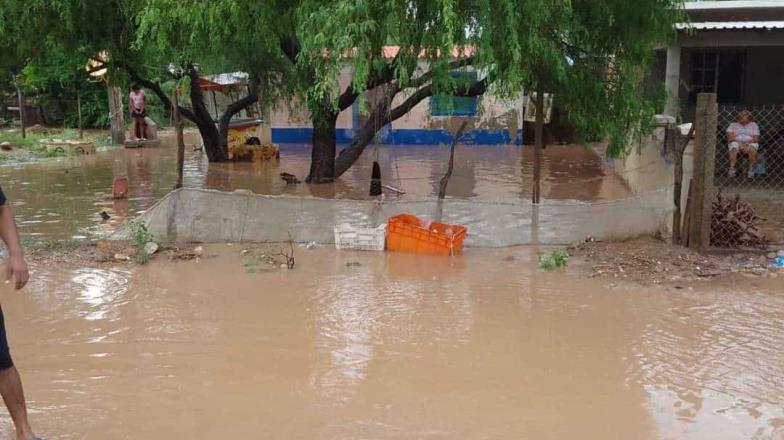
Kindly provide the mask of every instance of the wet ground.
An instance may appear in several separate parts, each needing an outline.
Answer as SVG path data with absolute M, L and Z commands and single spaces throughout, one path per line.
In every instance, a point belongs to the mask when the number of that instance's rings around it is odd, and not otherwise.
M 174 187 L 176 180 L 176 152 L 170 135 L 163 135 L 162 147 L 139 149 L 112 149 L 89 156 L 52 159 L 31 164 L 8 164 L 0 167 L 0 183 L 12 202 L 23 235 L 57 239 L 94 236 L 111 229 L 118 223 L 146 209 Z M 379 158 L 384 183 L 404 190 L 406 194 L 399 197 L 388 190 L 386 196 L 414 200 L 432 199 L 438 190 L 438 183 L 446 170 L 448 146 L 370 146 L 356 166 L 335 183 L 326 185 L 288 185 L 279 178 L 280 172 L 287 171 L 304 180 L 309 166 L 309 147 L 304 145 L 282 145 L 281 162 L 208 164 L 205 156 L 192 148 L 198 136 L 190 132 L 186 140 L 185 186 L 226 190 L 247 189 L 259 194 L 305 195 L 328 198 L 368 199 L 372 161 Z M 457 146 L 454 172 L 447 191 L 448 196 L 462 199 L 503 200 L 529 200 L 532 186 L 532 159 L 529 151 L 513 146 L 462 146 Z M 611 173 L 598 157 L 588 148 L 573 145 L 549 147 L 545 152 L 543 162 L 543 197 L 552 200 L 603 200 L 627 197 L 629 193 L 621 181 Z M 126 175 L 131 183 L 129 200 L 114 201 L 110 199 L 112 180 Z M 104 210 L 113 218 L 102 224 L 99 214 Z
M 690 290 L 610 289 L 602 281 L 579 279 L 562 271 L 544 272 L 537 269 L 535 247 L 494 250 L 469 249 L 459 258 L 430 258 L 399 254 L 338 252 L 327 248 L 297 249 L 295 270 L 251 274 L 243 264 L 240 246 L 208 246 L 201 261 L 170 262 L 160 258 L 145 266 L 96 267 L 33 266 L 33 282 L 25 292 L 0 291 L 15 359 L 23 374 L 34 422 L 45 438 L 71 439 L 272 438 L 301 439 L 569 439 L 784 439 L 784 315 L 784 289 L 776 279 L 754 279 L 695 285 Z

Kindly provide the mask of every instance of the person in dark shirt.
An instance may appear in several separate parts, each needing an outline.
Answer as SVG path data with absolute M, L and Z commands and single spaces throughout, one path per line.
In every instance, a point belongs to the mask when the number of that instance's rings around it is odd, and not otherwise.
M 17 440 L 40 440 L 33 432 L 28 421 L 26 404 L 20 375 L 14 365 L 10 353 L 4 323 L 2 308 L 0 308 L 0 393 L 7 407 L 15 426 Z M 15 290 L 22 289 L 27 283 L 29 279 L 29 272 L 24 257 L 12 211 L 1 188 L 0 189 L 0 236 L 7 247 L 6 274 L 6 284 L 10 283 Z

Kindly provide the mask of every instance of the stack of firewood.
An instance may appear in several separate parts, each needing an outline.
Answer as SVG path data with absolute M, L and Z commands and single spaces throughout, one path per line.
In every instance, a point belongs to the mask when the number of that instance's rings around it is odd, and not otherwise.
M 749 203 L 741 201 L 739 194 L 733 199 L 726 199 L 719 194 L 716 200 L 713 204 L 711 236 L 711 245 L 718 247 L 766 247 L 769 243 L 759 228 L 759 223 L 766 220 L 761 217 L 757 216 Z

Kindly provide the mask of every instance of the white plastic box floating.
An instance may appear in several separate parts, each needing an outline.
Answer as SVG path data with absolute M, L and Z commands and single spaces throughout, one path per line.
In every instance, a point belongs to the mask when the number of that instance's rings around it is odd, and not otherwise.
M 334 228 L 335 244 L 336 248 L 340 250 L 352 250 L 383 251 L 385 248 L 385 242 L 387 225 L 383 224 L 375 228 L 358 227 L 348 224 L 340 224 Z

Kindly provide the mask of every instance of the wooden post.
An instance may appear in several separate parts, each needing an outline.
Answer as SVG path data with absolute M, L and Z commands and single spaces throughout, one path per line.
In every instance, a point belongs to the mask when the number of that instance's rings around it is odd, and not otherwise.
M 536 94 L 535 106 L 536 108 L 535 135 L 534 157 L 533 180 L 533 195 L 532 200 L 533 204 L 540 204 L 541 176 L 541 165 L 543 142 L 544 112 L 544 94 L 540 87 Z
M 18 76 L 13 76 L 14 83 L 17 93 L 20 122 L 22 138 L 26 137 L 25 121 L 24 108 L 24 101 L 22 92 L 20 87 L 18 83 Z
M 710 240 L 712 209 L 712 204 L 715 197 L 714 177 L 715 169 L 715 156 L 717 137 L 717 128 L 718 108 L 715 93 L 700 93 L 697 98 L 697 104 L 695 118 L 694 175 L 691 191 L 692 195 L 689 217 L 689 247 L 702 252 L 706 251 L 710 245 Z
M 78 118 L 79 138 L 82 139 L 83 137 L 83 130 L 82 115 L 81 106 L 80 93 L 78 89 L 77 90 L 77 106 Z
M 694 133 L 694 123 L 685 138 L 680 137 L 680 130 L 676 127 L 667 126 L 668 134 L 666 138 L 671 141 L 672 150 L 674 153 L 674 201 L 675 209 L 673 213 L 673 225 L 672 223 L 673 232 L 672 243 L 676 245 L 680 244 L 687 245 L 682 239 L 682 216 L 683 212 L 682 207 L 683 163 L 684 154 L 690 140 Z
M 122 95 L 119 88 L 110 77 L 107 87 L 110 115 L 110 120 L 112 143 L 114 145 L 120 145 L 124 144 L 125 140 L 124 113 Z
M 172 112 L 174 119 L 174 123 L 176 135 L 177 147 L 177 182 L 175 186 L 175 189 L 183 187 L 184 159 L 184 148 L 185 150 L 183 135 L 183 126 L 178 103 L 178 94 L 176 88 L 172 96 Z

